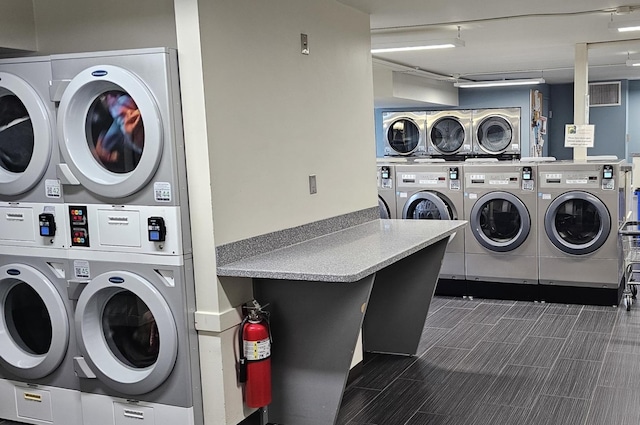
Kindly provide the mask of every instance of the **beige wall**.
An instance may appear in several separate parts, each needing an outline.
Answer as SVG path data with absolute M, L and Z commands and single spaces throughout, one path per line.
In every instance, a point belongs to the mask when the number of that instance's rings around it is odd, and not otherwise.
M 16 49 L 28 51 L 36 51 L 37 47 L 34 16 L 34 10 L 32 2 L 23 0 L 3 0 L 0 4 L 0 53 L 5 54 L 10 54 L 12 50 L 4 51 L 4 49 Z
M 176 47 L 176 38 L 173 0 L 111 0 L 107 1 L 85 0 L 33 0 L 38 41 L 38 53 L 45 54 L 124 49 L 148 47 Z
M 375 177 L 375 154 L 372 81 L 368 16 L 330 0 L 283 0 L 264 2 L 237 0 L 235 1 L 201 1 L 203 59 L 216 241 L 218 245 L 295 226 L 377 205 Z M 308 34 L 311 55 L 300 54 L 300 33 Z M 317 176 L 318 194 L 309 195 L 308 178 L 312 173 Z

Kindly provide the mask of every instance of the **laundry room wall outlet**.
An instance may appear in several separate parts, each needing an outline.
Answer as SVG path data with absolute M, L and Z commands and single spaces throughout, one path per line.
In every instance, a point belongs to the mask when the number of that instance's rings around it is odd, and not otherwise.
M 309 190 L 310 194 L 316 194 L 317 192 L 316 175 L 310 175 L 309 178 Z

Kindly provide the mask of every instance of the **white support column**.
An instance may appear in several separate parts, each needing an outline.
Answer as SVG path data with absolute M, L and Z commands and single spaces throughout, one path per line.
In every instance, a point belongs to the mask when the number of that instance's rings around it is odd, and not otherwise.
M 578 43 L 575 47 L 575 60 L 574 83 L 574 125 L 589 124 L 588 73 L 588 45 L 585 43 Z M 586 161 L 587 151 L 587 147 L 573 147 L 574 161 Z

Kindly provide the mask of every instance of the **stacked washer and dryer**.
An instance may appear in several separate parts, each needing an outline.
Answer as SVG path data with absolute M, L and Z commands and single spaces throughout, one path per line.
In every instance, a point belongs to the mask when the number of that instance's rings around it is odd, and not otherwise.
M 0 418 L 33 423 L 47 423 L 82 424 L 79 384 L 74 372 L 73 360 L 76 344 L 73 322 L 73 304 L 67 293 L 69 237 L 65 229 L 66 216 L 60 184 L 56 176 L 59 154 L 55 128 L 55 109 L 48 96 L 51 69 L 49 56 L 0 60 L 0 384 Z
M 0 196 L 3 224 L 0 229 L 0 308 L 0 410 L 6 419 L 35 423 L 111 425 L 129 423 L 163 425 L 203 423 L 197 338 L 194 322 L 195 295 L 190 236 L 183 137 L 176 50 L 169 49 L 146 49 L 51 56 L 47 58 L 0 62 L 0 99 L 12 94 L 20 95 L 32 121 L 32 140 L 24 146 L 1 145 L 15 156 L 1 154 Z M 33 156 L 22 162 L 23 151 Z

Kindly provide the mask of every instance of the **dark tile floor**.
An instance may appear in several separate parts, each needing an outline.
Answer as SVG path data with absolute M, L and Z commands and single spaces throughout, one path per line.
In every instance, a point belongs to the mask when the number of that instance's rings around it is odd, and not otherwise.
M 338 423 L 344 425 L 634 425 L 640 424 L 640 303 L 629 311 L 608 307 L 435 297 L 425 324 L 418 355 L 414 357 L 366 355 L 362 373 L 346 390 Z M 0 425 L 14 425 L 14 422 L 0 420 Z
M 345 393 L 338 423 L 344 425 L 632 425 L 640 424 L 640 307 L 635 305 L 630 312 L 612 307 L 606 307 L 435 297 L 425 325 L 418 355 L 412 358 L 384 355 L 366 355 L 362 374 L 349 385 Z

